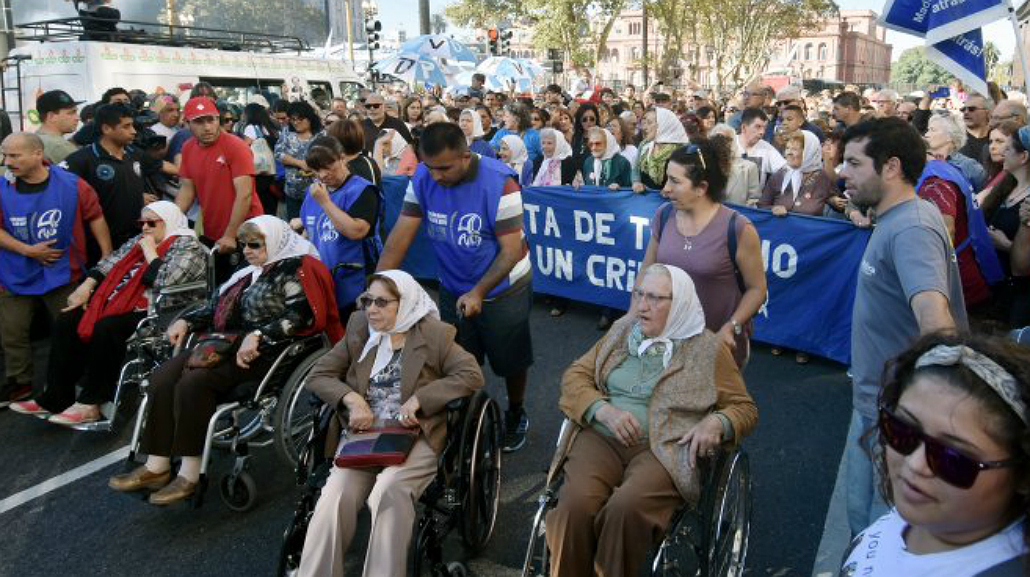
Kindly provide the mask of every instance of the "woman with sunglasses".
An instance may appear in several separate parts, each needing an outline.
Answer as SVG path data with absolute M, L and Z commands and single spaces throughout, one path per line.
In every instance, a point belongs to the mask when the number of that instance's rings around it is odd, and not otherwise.
M 313 173 L 304 161 L 310 144 L 315 137 L 321 135 L 323 128 L 322 122 L 314 108 L 306 102 L 301 101 L 289 103 L 288 113 L 291 130 L 283 130 L 275 147 L 275 158 L 284 165 L 286 174 L 284 188 L 287 221 L 297 217 L 306 192 L 313 179 Z
M 634 166 L 632 187 L 634 192 L 642 193 L 648 190 L 660 190 L 664 187 L 666 180 L 665 167 L 672 153 L 683 145 L 688 143 L 689 139 L 683 125 L 672 111 L 661 107 L 655 107 L 647 111 L 642 121 L 643 138 L 637 162 Z
M 565 472 L 556 507 L 548 513 L 546 537 L 551 556 L 552 575 L 594 575 L 635 575 L 670 522 L 672 514 L 683 502 L 696 503 L 699 495 L 698 459 L 713 457 L 717 449 L 739 443 L 754 429 L 759 414 L 727 345 L 705 327 L 705 316 L 690 276 L 675 266 L 656 264 L 645 269 L 634 288 L 631 313 L 616 321 L 596 346 L 572 364 L 562 377 L 560 407 L 572 424 L 560 438 L 554 463 Z M 548 485 L 559 469 L 549 471 Z
M 715 137 L 678 149 L 669 156 L 666 184 L 661 193 L 669 202 L 660 206 L 651 222 L 651 235 L 643 266 L 657 262 L 676 265 L 689 273 L 697 287 L 698 296 L 705 313 L 706 326 L 730 347 L 739 366 L 745 367 L 749 354 L 750 322 L 766 300 L 767 288 L 758 233 L 747 218 L 723 204 L 732 161 L 731 140 L 723 136 Z M 736 238 L 736 247 L 731 249 L 729 238 Z
M 61 425 L 78 425 L 101 420 L 101 406 L 112 399 L 129 338 L 144 317 L 154 292 L 176 285 L 205 279 L 207 262 L 206 250 L 189 227 L 187 219 L 174 203 L 159 200 L 143 208 L 139 223 L 143 233 L 132 238 L 97 264 L 78 288 L 69 296 L 67 306 L 55 321 L 52 333 L 47 382 L 42 394 L 34 399 L 12 404 L 11 409 L 18 413 L 35 415 Z M 83 389 L 76 395 L 76 387 L 80 383 Z
M 240 384 L 262 379 L 280 351 L 296 337 L 326 333 L 333 343 L 343 337 L 336 305 L 332 279 L 314 246 L 291 230 L 287 223 L 273 216 L 265 215 L 248 219 L 239 229 L 238 240 L 248 264 L 223 283 L 204 307 L 185 314 L 170 326 L 166 336 L 173 347 L 184 346 L 188 332 L 196 333 L 195 346 L 172 357 L 150 373 L 148 393 L 149 403 L 140 451 L 148 456 L 146 463 L 131 472 L 110 478 L 109 486 L 117 491 L 157 490 L 147 499 L 153 505 L 167 505 L 190 497 L 196 490 L 208 423 L 220 399 Z M 182 456 L 178 474 L 172 479 L 170 457 Z
M 573 159 L 577 167 L 581 167 L 587 158 L 591 155 L 588 146 L 588 132 L 591 128 L 599 126 L 599 119 L 600 115 L 597 108 L 594 104 L 587 102 L 579 105 L 574 113 L 573 132 L 570 142 L 573 152 Z
M 316 363 L 305 386 L 337 411 L 326 437 L 325 457 L 332 458 L 342 435 L 384 426 L 401 426 L 419 430 L 417 440 L 402 464 L 376 470 L 333 467 L 316 504 L 304 544 L 298 576 L 343 577 L 347 553 L 362 505 L 368 503 L 372 519 L 363 576 L 404 575 L 407 567 L 408 547 L 416 516 L 415 503 L 436 474 L 438 454 L 442 451 L 446 435 L 445 408 L 448 402 L 471 395 L 485 383 L 476 359 L 455 342 L 456 329 L 440 320 L 436 305 L 413 277 L 402 271 L 390 270 L 372 275 L 367 291 L 357 299 L 361 310 L 350 317 L 345 338 Z
M 936 333 L 926 336 L 894 360 L 886 372 L 888 376 L 880 393 L 876 461 L 881 493 L 893 508 L 855 538 L 845 560 L 841 575 L 929 577 L 1018 576 L 1030 574 L 1028 514 L 1030 507 L 1030 353 L 1026 348 L 998 339 Z

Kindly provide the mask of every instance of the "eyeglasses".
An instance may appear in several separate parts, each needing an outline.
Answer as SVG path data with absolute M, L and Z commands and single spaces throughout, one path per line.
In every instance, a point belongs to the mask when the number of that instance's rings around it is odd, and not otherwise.
M 692 155 L 696 154 L 699 160 L 703 170 L 707 171 L 707 167 L 701 150 L 699 146 L 695 144 L 690 144 L 685 147 L 685 151 L 687 155 Z
M 632 298 L 637 301 L 643 300 L 650 306 L 657 306 L 662 301 L 667 300 L 671 300 L 672 296 L 661 295 L 645 292 L 639 289 L 634 289 L 632 293 Z
M 382 107 L 384 105 L 381 103 L 367 103 L 365 104 L 366 108 L 374 109 L 378 109 Z
M 584 116 L 580 119 L 583 123 L 590 122 L 594 123 L 598 120 L 593 116 Z
M 241 246 L 248 248 L 252 250 L 259 250 L 263 248 L 265 244 L 261 242 L 240 242 Z
M 370 308 L 373 304 L 378 308 L 382 309 L 392 302 L 398 302 L 400 299 L 389 299 L 382 297 L 374 297 L 368 293 L 364 293 L 358 297 L 357 301 L 360 308 L 363 310 Z
M 155 228 L 164 221 L 157 219 L 141 219 L 136 222 L 140 228 L 145 228 L 149 227 L 151 228 Z
M 225 117 L 220 121 L 224 124 L 231 123 L 235 123 L 237 120 L 233 118 L 229 117 Z
M 969 112 L 971 113 L 980 110 L 985 110 L 985 109 L 981 107 L 970 106 L 966 106 L 961 108 L 960 107 L 960 111 L 964 113 Z
M 603 148 L 606 146 L 606 142 L 598 141 L 588 141 L 588 146 L 591 148 Z
M 1010 467 L 1020 463 L 1020 459 L 1012 459 L 1001 461 L 978 461 L 948 446 L 918 430 L 915 426 L 905 422 L 885 407 L 881 407 L 879 413 L 879 431 L 887 445 L 895 451 L 904 456 L 910 455 L 922 444 L 925 448 L 925 457 L 930 470 L 944 482 L 961 489 L 969 489 L 975 482 L 979 472 L 983 470 Z

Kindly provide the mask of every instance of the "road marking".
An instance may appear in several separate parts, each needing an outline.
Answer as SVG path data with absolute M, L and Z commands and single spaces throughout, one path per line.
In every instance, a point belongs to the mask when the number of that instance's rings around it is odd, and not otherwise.
M 842 454 L 833 491 L 825 519 L 823 532 L 815 559 L 812 573 L 812 577 L 830 577 L 838 573 L 842 557 L 850 541 L 850 528 L 847 521 L 846 498 L 846 483 L 845 460 Z
M 17 493 L 0 501 L 0 514 L 4 513 L 45 495 L 50 492 L 90 475 L 122 460 L 128 456 L 129 446 L 127 445 L 108 454 Z

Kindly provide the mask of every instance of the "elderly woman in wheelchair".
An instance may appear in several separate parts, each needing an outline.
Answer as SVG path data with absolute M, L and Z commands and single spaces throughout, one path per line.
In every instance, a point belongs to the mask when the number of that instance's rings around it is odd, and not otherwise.
M 74 426 L 95 422 L 101 419 L 101 405 L 110 401 L 126 351 L 126 344 L 140 320 L 144 318 L 151 299 L 164 288 L 204 280 L 206 272 L 206 251 L 188 225 L 188 220 L 173 202 L 159 201 L 147 205 L 142 211 L 140 221 L 142 232 L 97 264 L 68 299 L 68 305 L 57 318 L 53 329 L 46 386 L 41 394 L 34 399 L 12 404 L 12 411 L 43 417 L 56 424 Z M 81 392 L 76 395 L 76 386 L 82 382 Z
M 696 503 L 700 492 L 698 458 L 709 457 L 724 443 L 737 443 L 751 432 L 757 421 L 757 411 L 734 361 L 729 345 L 705 328 L 703 312 L 690 277 L 682 269 L 658 263 L 647 269 L 634 290 L 632 312 L 615 323 L 598 345 L 572 364 L 563 377 L 560 406 L 573 424 L 562 437 L 549 477 L 565 474 L 556 505 L 546 516 L 546 536 L 552 576 L 605 575 L 636 575 L 682 502 Z
M 304 544 L 298 575 L 342 577 L 344 569 L 344 555 L 353 537 L 357 514 L 366 499 L 372 515 L 372 528 L 364 568 L 365 577 L 404 575 L 407 564 L 407 551 L 415 518 L 415 503 L 437 472 L 437 456 L 443 449 L 446 435 L 445 408 L 453 400 L 468 396 L 483 386 L 483 376 L 475 358 L 455 343 L 455 329 L 439 320 L 439 313 L 430 296 L 405 272 L 394 270 L 374 274 L 367 291 L 358 298 L 360 310 L 351 316 L 344 339 L 313 368 L 306 386 L 338 413 L 326 437 L 332 451 L 352 434 L 393 425 L 417 430 L 417 438 L 401 465 L 360 468 L 334 467 L 316 504 Z
M 273 216 L 258 216 L 240 226 L 239 241 L 248 264 L 223 284 L 205 307 L 187 313 L 168 328 L 168 340 L 177 348 L 185 345 L 189 331 L 196 333 L 192 346 L 158 367 L 150 377 L 147 393 L 150 400 L 140 447 L 148 456 L 146 463 L 130 472 L 110 478 L 109 487 L 119 491 L 159 489 L 148 497 L 151 504 L 164 505 L 190 497 L 197 487 L 208 425 L 220 399 L 240 384 L 260 380 L 273 364 L 277 351 L 293 338 L 325 332 L 337 341 L 342 335 L 329 272 L 318 259 L 314 246 L 291 231 L 286 223 Z M 176 478 L 169 483 L 172 454 L 183 458 Z

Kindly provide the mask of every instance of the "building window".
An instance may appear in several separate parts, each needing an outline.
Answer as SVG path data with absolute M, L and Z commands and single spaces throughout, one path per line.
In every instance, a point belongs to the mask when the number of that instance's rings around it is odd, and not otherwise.
M 828 59 L 828 49 L 826 43 L 820 43 L 818 50 L 818 59 L 824 61 Z
M 618 64 L 619 60 L 619 53 L 617 49 L 611 49 L 610 53 L 609 54 L 609 58 L 613 63 Z
M 642 22 L 629 22 L 629 35 L 633 36 L 642 35 Z
M 631 50 L 631 58 L 634 60 L 639 60 L 640 58 L 640 51 L 639 47 L 632 47 Z
M 813 48 L 812 44 L 806 44 L 804 50 L 804 61 L 808 61 L 812 60 L 812 48 Z

